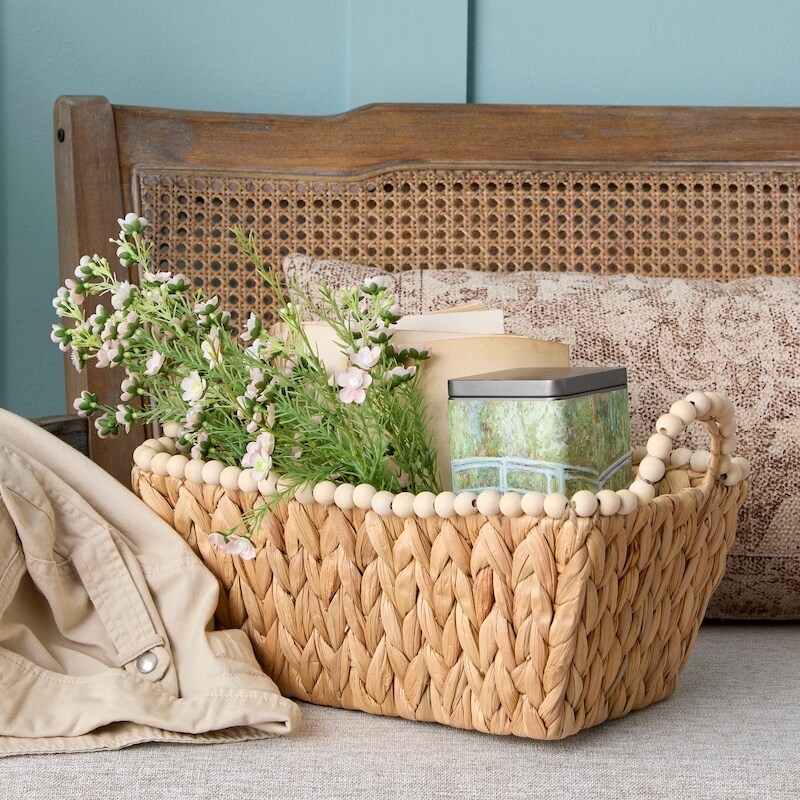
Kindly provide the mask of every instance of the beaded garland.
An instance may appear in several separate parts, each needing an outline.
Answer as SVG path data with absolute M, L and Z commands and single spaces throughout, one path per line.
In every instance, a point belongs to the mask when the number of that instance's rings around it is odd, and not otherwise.
M 421 518 L 482 515 L 517 517 L 523 514 L 561 519 L 570 505 L 578 517 L 622 515 L 631 514 L 638 506 L 650 503 L 656 495 L 655 485 L 663 478 L 668 467 L 686 467 L 702 472 L 708 469 L 711 454 L 705 450 L 673 449 L 673 439 L 695 420 L 716 422 L 722 442 L 718 466 L 718 477 L 725 486 L 732 486 L 749 477 L 750 465 L 746 458 L 730 456 L 736 444 L 735 410 L 729 400 L 718 393 L 696 391 L 671 406 L 669 412 L 658 418 L 654 433 L 644 447 L 633 451 L 633 463 L 638 466 L 636 477 L 628 489 L 591 491 L 581 490 L 571 498 L 559 493 L 529 492 L 525 494 L 510 492 L 503 494 L 491 490 L 478 493 L 424 492 L 417 495 L 406 492 L 395 494 L 364 484 L 356 486 L 325 481 L 298 489 L 294 497 L 300 503 L 334 504 L 345 511 L 356 507 L 385 516 L 392 514 L 402 519 L 415 515 Z M 134 463 L 142 470 L 199 484 L 220 485 L 227 491 L 259 492 L 268 497 L 280 491 L 281 482 L 277 475 L 256 483 L 250 474 L 253 470 L 187 458 L 176 450 L 177 424 L 164 425 L 164 436 L 146 441 L 134 451 Z

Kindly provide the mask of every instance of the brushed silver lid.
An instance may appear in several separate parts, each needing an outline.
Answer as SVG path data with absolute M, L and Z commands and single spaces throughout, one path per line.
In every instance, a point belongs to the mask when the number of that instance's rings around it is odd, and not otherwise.
M 469 398 L 499 399 L 512 398 L 563 398 L 627 387 L 627 370 L 623 367 L 563 367 L 559 368 L 520 368 L 448 380 L 448 391 L 450 399 Z

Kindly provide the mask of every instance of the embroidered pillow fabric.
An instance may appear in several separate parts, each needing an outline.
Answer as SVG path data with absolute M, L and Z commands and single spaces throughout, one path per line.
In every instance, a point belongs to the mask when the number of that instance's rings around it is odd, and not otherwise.
M 736 454 L 746 456 L 752 463 L 751 490 L 740 516 L 736 542 L 728 558 L 726 574 L 709 607 L 708 617 L 790 619 L 800 618 L 800 362 L 800 279 L 755 277 L 721 283 L 706 279 L 644 278 L 631 275 L 599 276 L 576 273 L 488 273 L 458 270 L 387 273 L 388 284 L 396 294 L 403 313 L 420 313 L 474 300 L 505 310 L 507 332 L 569 343 L 573 366 L 620 365 L 628 368 L 633 443 L 644 444 L 656 420 L 676 400 L 696 389 L 718 389 L 736 405 L 739 428 Z M 376 274 L 373 268 L 290 255 L 283 266 L 289 278 L 303 285 L 322 278 L 338 289 Z M 702 427 L 695 424 L 684 435 L 681 444 L 695 449 L 708 446 Z

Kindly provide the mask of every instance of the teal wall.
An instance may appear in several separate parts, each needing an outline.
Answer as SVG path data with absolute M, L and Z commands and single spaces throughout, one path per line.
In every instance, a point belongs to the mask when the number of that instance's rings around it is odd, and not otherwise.
M 334 113 L 372 101 L 732 105 L 800 105 L 800 4 L 795 0 L 670 0 L 560 0 L 292 0 L 239 0 L 235 3 L 140 0 L 136 3 L 90 0 L 56 3 L 51 0 L 0 0 L 0 405 L 29 417 L 63 411 L 62 358 L 48 336 L 54 317 L 49 303 L 58 286 L 51 119 L 53 102 L 59 94 L 103 94 L 114 103 L 278 113 Z

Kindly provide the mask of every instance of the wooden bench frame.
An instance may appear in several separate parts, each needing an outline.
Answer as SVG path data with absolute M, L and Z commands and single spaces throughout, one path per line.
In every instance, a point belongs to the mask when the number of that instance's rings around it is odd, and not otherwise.
M 117 228 L 117 218 L 136 207 L 132 177 L 138 168 L 302 175 L 375 175 L 400 168 L 490 168 L 537 170 L 592 169 L 595 173 L 646 170 L 748 169 L 764 173 L 800 170 L 800 109 L 605 107 L 462 105 L 376 105 L 329 117 L 247 115 L 115 106 L 102 97 L 60 97 L 54 107 L 54 135 L 61 280 L 71 275 L 82 254 L 99 252 L 115 262 L 114 247 L 106 243 Z M 125 483 L 128 479 L 132 450 L 145 434 L 141 431 L 113 440 L 100 440 L 90 428 L 87 447 L 92 458 Z M 87 387 L 112 404 L 118 403 L 119 377 L 112 371 L 88 368 L 79 374 L 66 362 L 68 410 L 74 397 Z

